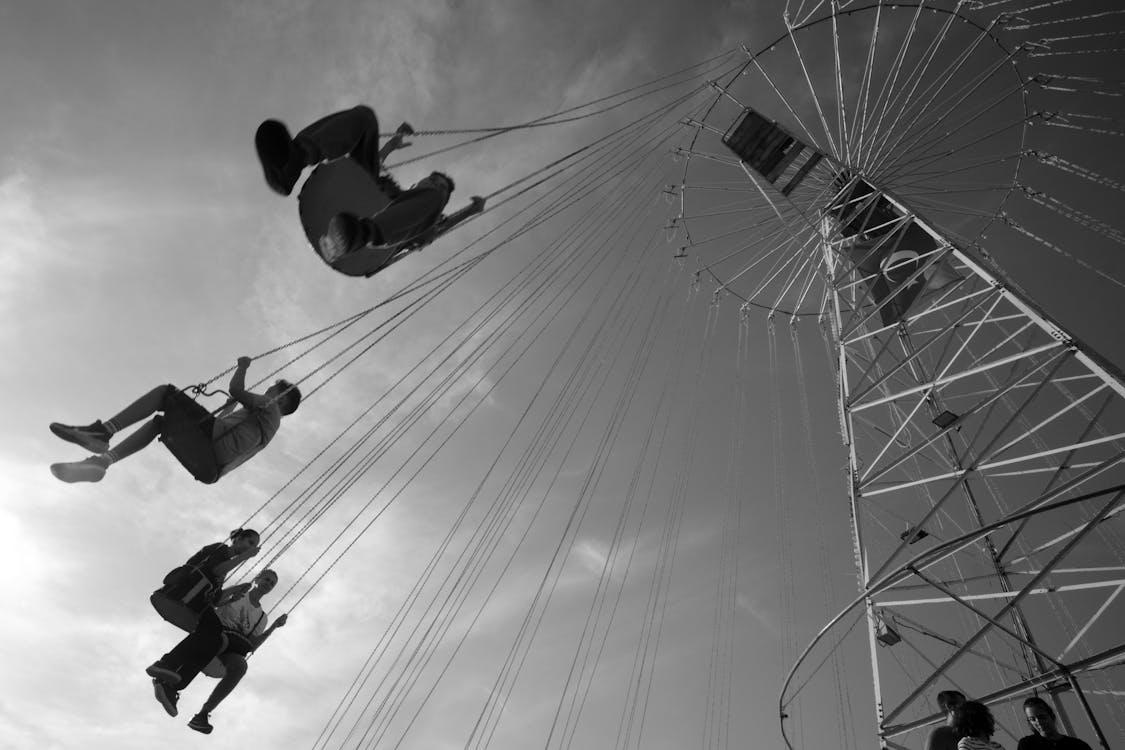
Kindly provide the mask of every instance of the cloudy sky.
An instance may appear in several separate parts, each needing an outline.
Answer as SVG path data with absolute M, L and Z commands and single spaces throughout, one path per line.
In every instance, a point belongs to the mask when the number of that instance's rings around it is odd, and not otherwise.
M 656 190 L 637 221 L 620 213 L 621 235 L 599 229 L 604 249 L 578 238 L 539 295 L 495 313 L 518 327 L 499 335 L 500 348 L 475 362 L 459 349 L 457 379 L 406 433 L 395 382 L 455 367 L 437 363 L 444 337 L 477 345 L 492 331 L 457 328 L 565 232 L 556 223 L 502 247 L 310 397 L 266 452 L 215 486 L 196 484 L 158 445 L 113 470 L 100 485 L 61 485 L 46 466 L 83 455 L 47 432 L 47 423 L 103 420 L 153 384 L 205 382 L 228 369 L 239 355 L 264 353 L 379 302 L 500 224 L 512 211 L 493 213 L 371 281 L 333 275 L 308 249 L 294 201 L 266 189 L 252 149 L 254 127 L 277 116 L 296 129 L 326 112 L 364 102 L 374 107 L 385 130 L 406 119 L 419 131 L 486 127 L 523 121 L 587 102 L 779 33 L 777 2 L 334 2 L 45 2 L 0 3 L 0 332 L 5 418 L 0 429 L 0 551 L 7 566 L 0 626 L 0 746 L 50 748 L 313 747 L 372 650 L 391 632 L 387 661 L 374 669 L 364 700 L 427 626 L 426 602 L 458 601 L 442 582 L 476 569 L 443 639 L 396 711 L 368 709 L 346 746 L 347 723 L 324 747 L 353 746 L 378 714 L 387 747 L 610 745 L 630 731 L 629 747 L 672 748 L 757 737 L 777 743 L 776 695 L 791 654 L 853 589 L 847 519 L 838 479 L 842 467 L 826 360 L 815 330 L 796 347 L 783 330 L 774 369 L 765 325 L 741 326 L 735 305 L 711 309 L 656 228 L 667 211 Z M 212 683 L 202 676 L 181 699 L 181 717 L 169 720 L 153 699 L 143 669 L 180 637 L 146 602 L 167 570 L 239 525 L 295 527 L 284 511 L 308 480 L 288 481 L 370 406 L 371 414 L 324 456 L 312 476 L 368 429 L 392 435 L 378 462 L 274 562 L 290 623 L 254 658 L 244 683 L 212 718 L 217 733 L 205 740 L 184 726 Z M 458 181 L 453 204 L 490 193 L 626 122 L 622 113 L 604 119 L 506 136 L 401 167 L 403 184 L 441 168 Z M 516 503 L 478 569 L 457 558 L 498 498 Z M 860 652 L 845 681 L 845 723 L 870 716 L 870 690 Z M 340 367 L 331 341 L 283 374 L 316 387 Z M 809 747 L 842 727 L 836 715 L 808 719 Z M 575 394 L 547 437 L 535 434 L 570 387 Z M 252 366 L 251 381 L 283 365 L 299 346 Z M 519 469 L 521 451 L 551 439 L 535 469 Z M 365 319 L 350 336 L 358 338 L 401 308 L 392 305 Z M 432 150 L 421 136 L 402 158 Z M 526 618 L 541 623 L 531 638 L 520 629 Z M 265 551 L 280 552 L 280 530 Z

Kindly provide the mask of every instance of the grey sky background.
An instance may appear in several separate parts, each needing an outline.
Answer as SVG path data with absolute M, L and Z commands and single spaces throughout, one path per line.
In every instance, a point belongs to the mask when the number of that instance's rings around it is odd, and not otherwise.
M 780 3 L 280 2 L 50 2 L 0 3 L 0 237 L 0 379 L 7 407 L 0 431 L 0 549 L 7 564 L 0 627 L 0 745 L 18 748 L 309 747 L 516 421 L 567 331 L 562 324 L 538 342 L 525 367 L 489 396 L 477 422 L 413 483 L 252 661 L 248 677 L 215 715 L 216 733 L 206 740 L 183 726 L 214 683 L 202 676 L 181 699 L 181 716 L 171 721 L 154 701 L 143 669 L 181 635 L 152 612 L 146 598 L 167 571 L 201 546 L 222 539 L 524 261 L 549 232 L 498 253 L 307 402 L 264 453 L 216 486 L 196 484 L 158 445 L 117 468 L 99 485 L 64 485 L 51 478 L 46 465 L 82 454 L 51 436 L 46 424 L 105 418 L 154 384 L 200 382 L 233 365 L 236 356 L 264 351 L 372 305 L 492 225 L 482 221 L 369 281 L 329 273 L 307 247 L 292 199 L 282 200 L 264 186 L 252 147 L 253 128 L 265 117 L 281 117 L 295 130 L 325 112 L 369 102 L 387 131 L 405 119 L 419 129 L 484 127 L 522 121 L 631 86 L 744 43 L 753 48 L 781 32 Z M 688 394 L 706 394 L 694 407 L 700 430 L 642 747 L 683 747 L 701 743 L 726 497 L 740 480 L 744 488 L 733 642 L 731 736 L 777 744 L 776 695 L 789 655 L 854 588 L 831 379 L 816 332 L 801 341 L 813 428 L 810 448 L 802 424 L 797 360 L 783 330 L 778 367 L 770 374 L 765 327 L 758 319 L 745 328 L 742 378 L 736 377 L 740 331 L 736 305 L 721 307 L 709 337 L 707 291 L 694 296 L 662 239 L 647 284 L 673 290 L 668 321 L 684 315 L 686 348 L 675 350 L 673 326 L 657 347 L 659 363 L 684 359 L 672 432 L 690 424 Z M 612 465 L 575 540 L 553 600 L 495 737 L 498 748 L 542 745 L 609 545 L 617 506 L 606 498 L 626 487 L 647 422 L 634 417 L 623 427 L 621 463 Z M 526 546 L 402 747 L 462 747 L 519 626 L 568 511 L 563 501 L 548 503 Z M 500 138 L 398 171 L 405 185 L 436 167 L 458 180 L 453 204 L 496 189 L 610 128 L 601 121 Z M 646 588 L 627 588 L 574 742 L 592 748 L 616 734 Z M 389 473 L 382 467 L 277 566 L 283 590 Z M 870 692 L 862 651 L 846 660 L 847 710 L 867 738 Z M 659 504 L 646 524 L 627 527 L 639 576 L 657 565 Z M 572 497 L 593 455 L 600 426 L 590 428 L 551 498 Z M 838 719 L 828 715 L 809 718 L 809 740 L 834 737 Z M 637 388 L 638 411 L 657 402 L 658 380 Z M 743 478 L 731 477 L 730 445 L 746 448 Z M 1109 343 L 1107 328 L 1084 317 L 1088 336 Z M 680 433 L 668 454 L 678 461 L 692 436 Z M 253 380 L 282 361 L 275 357 L 251 366 Z M 562 318 L 577 323 L 583 306 L 575 303 Z M 505 540 L 511 550 L 523 527 L 516 523 Z M 695 381 L 691 367 L 702 357 L 705 375 Z M 421 137 L 403 158 L 429 149 Z M 612 304 L 583 290 L 587 305 Z M 773 392 L 779 393 L 780 425 L 772 414 Z M 405 457 L 414 446 L 405 438 L 395 452 Z M 676 467 L 660 476 L 672 487 Z

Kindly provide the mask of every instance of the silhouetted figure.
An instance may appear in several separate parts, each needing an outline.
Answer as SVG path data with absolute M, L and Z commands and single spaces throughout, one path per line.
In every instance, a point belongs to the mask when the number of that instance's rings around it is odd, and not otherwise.
M 945 724 L 934 728 L 927 739 L 924 750 L 956 750 L 958 741 L 960 737 L 952 727 L 955 709 L 965 701 L 965 697 L 961 692 L 954 690 L 948 690 L 937 693 L 937 702 L 939 707 L 946 715 Z
M 1071 736 L 1061 734 L 1058 729 L 1056 715 L 1052 707 L 1044 699 L 1032 695 L 1024 701 L 1023 706 L 1025 715 L 1033 733 L 1020 739 L 1016 750 L 1091 750 L 1090 746 L 1082 740 Z
M 990 740 L 995 730 L 995 724 L 992 714 L 985 704 L 975 701 L 967 701 L 960 704 L 954 711 L 954 720 L 952 726 L 960 738 L 957 745 L 957 750 L 1003 750 L 1002 746 Z

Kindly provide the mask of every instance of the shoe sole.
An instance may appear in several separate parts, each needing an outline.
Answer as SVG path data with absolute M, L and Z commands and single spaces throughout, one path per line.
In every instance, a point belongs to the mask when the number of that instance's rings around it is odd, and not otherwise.
M 176 717 L 178 714 L 178 710 L 175 704 L 168 696 L 165 690 L 165 685 L 160 680 L 153 679 L 154 693 L 157 700 L 171 717 Z
M 100 482 L 107 470 L 103 467 L 80 462 L 78 463 L 57 463 L 50 466 L 51 473 L 58 479 L 67 483 Z
M 65 441 L 78 445 L 92 453 L 99 454 L 105 453 L 109 448 L 109 441 L 93 437 L 76 430 L 69 426 L 58 423 L 50 423 L 49 428 L 54 435 Z
M 264 173 L 265 180 L 271 189 L 284 196 L 290 195 L 294 186 L 287 183 L 284 177 L 284 169 L 288 161 L 292 139 L 286 126 L 278 120 L 266 120 L 258 128 L 255 137 L 255 145 L 258 157 Z
M 205 726 L 197 725 L 189 721 L 188 727 L 198 732 L 205 734 L 210 734 L 214 728 L 211 726 Z
M 161 681 L 173 687 L 179 684 L 181 678 L 179 674 L 173 670 L 160 667 L 154 664 L 146 668 L 146 674 L 156 680 Z

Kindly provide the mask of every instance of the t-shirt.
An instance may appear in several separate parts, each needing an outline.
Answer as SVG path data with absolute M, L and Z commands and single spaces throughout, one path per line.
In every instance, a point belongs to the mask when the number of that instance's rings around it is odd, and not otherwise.
M 1017 750 L 1091 750 L 1091 746 L 1079 738 L 1063 735 L 1053 739 L 1049 739 L 1035 734 L 1023 737 L 1019 741 Z
M 219 475 L 223 476 L 250 458 L 267 445 L 277 432 L 281 421 L 281 409 L 268 397 L 250 393 L 251 408 L 239 408 L 225 414 L 220 414 L 215 420 L 212 432 L 214 454 L 219 467 Z
M 1003 750 L 1002 746 L 990 740 L 983 740 L 971 737 L 962 737 L 959 741 L 957 746 L 958 750 Z
M 947 725 L 943 725 L 933 729 L 925 746 L 925 750 L 956 750 L 958 744 L 959 736 L 953 728 Z
M 267 622 L 267 617 L 261 607 L 253 604 L 247 594 L 216 608 L 216 613 L 225 628 L 247 635 L 260 635 L 264 632 Z

